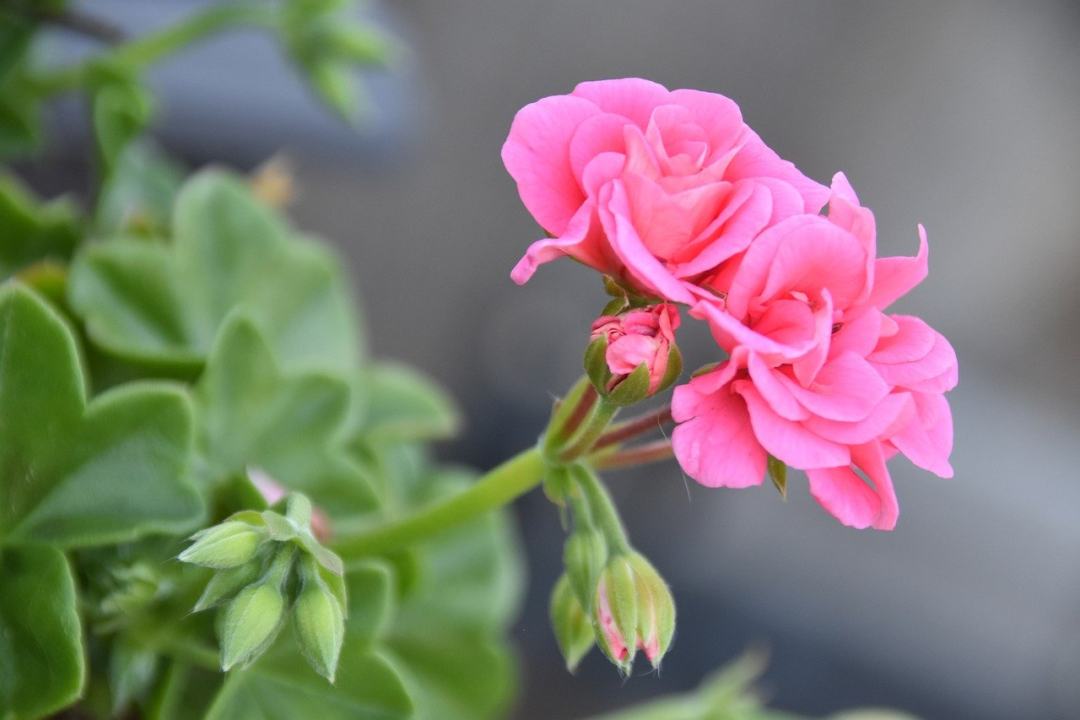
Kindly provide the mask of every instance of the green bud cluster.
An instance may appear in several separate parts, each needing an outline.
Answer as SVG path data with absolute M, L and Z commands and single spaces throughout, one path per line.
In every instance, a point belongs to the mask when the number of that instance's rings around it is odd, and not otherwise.
M 221 607 L 218 626 L 223 671 L 253 663 L 271 646 L 290 617 L 297 643 L 311 666 L 333 683 L 344 635 L 346 597 L 341 558 L 318 543 L 311 529 L 312 504 L 304 495 L 290 494 L 284 516 L 272 510 L 238 512 L 218 525 L 192 535 L 193 543 L 178 556 L 181 561 L 216 570 L 194 608 L 195 612 Z
M 625 674 L 629 674 L 637 651 L 642 650 L 654 667 L 658 667 L 672 641 L 675 625 L 675 606 L 669 587 L 646 558 L 631 548 L 613 504 L 599 480 L 584 466 L 571 467 L 572 483 L 564 485 L 565 496 L 574 512 L 574 528 L 566 542 L 564 552 L 565 573 L 559 578 L 551 597 L 550 616 L 555 635 L 569 670 L 573 671 L 594 643 Z

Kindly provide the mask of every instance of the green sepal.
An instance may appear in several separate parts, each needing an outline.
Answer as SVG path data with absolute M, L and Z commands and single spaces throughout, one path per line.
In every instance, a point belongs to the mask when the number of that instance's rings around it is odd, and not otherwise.
M 780 494 L 782 498 L 786 500 L 787 496 L 787 468 L 786 464 L 770 454 L 768 455 L 767 464 L 768 473 L 773 485 Z
M 607 395 L 607 387 L 611 380 L 612 374 L 607 364 L 606 355 L 608 344 L 606 335 L 602 334 L 590 342 L 586 349 L 584 357 L 584 368 L 594 387 L 603 395 Z
M 636 367 L 634 371 L 616 385 L 614 389 L 606 396 L 608 401 L 619 406 L 626 406 L 636 404 L 649 396 L 650 375 L 649 368 L 645 362 Z

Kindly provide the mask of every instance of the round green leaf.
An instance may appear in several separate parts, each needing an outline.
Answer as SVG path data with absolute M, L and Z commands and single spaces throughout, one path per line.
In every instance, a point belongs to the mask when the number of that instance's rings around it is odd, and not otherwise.
M 204 171 L 185 183 L 175 202 L 170 245 L 121 238 L 88 247 L 73 264 L 69 293 L 70 304 L 85 319 L 92 342 L 123 359 L 153 364 L 193 368 L 201 367 L 227 314 L 242 306 L 265 333 L 278 358 L 288 369 L 354 372 L 360 356 L 357 322 L 338 262 L 324 246 L 295 237 L 280 217 L 257 200 L 244 182 L 218 171 Z
M 144 383 L 122 386 L 85 405 L 86 390 L 75 341 L 61 317 L 33 293 L 15 284 L 0 289 L 0 497 L 0 544 L 43 542 L 66 546 L 86 546 L 129 540 L 150 532 L 181 531 L 199 519 L 203 511 L 200 495 L 185 477 L 193 445 L 192 411 L 189 399 L 180 389 L 166 384 Z
M 79 697 L 83 684 L 84 666 L 81 630 L 77 611 L 74 583 L 67 561 L 58 549 L 40 546 L 0 549 L 0 713 L 0 717 L 18 720 L 49 715 L 72 703 Z

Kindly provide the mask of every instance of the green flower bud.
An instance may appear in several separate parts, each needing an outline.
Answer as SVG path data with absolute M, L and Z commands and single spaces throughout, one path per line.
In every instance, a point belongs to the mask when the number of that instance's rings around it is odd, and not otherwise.
M 629 555 L 629 562 L 633 571 L 637 598 L 637 642 L 654 668 L 658 667 L 671 644 L 675 627 L 675 605 L 669 588 L 663 579 L 647 559 L 635 551 Z
M 226 607 L 221 629 L 221 656 L 222 670 L 227 671 L 236 665 L 244 665 L 256 659 L 275 639 L 280 629 L 285 609 L 285 599 L 276 583 L 266 581 L 244 587 Z
M 230 520 L 202 531 L 193 536 L 194 543 L 179 555 L 179 561 L 217 569 L 231 568 L 244 564 L 254 558 L 266 536 L 262 529 L 241 521 Z
M 242 589 L 224 610 L 219 631 L 222 657 L 222 669 L 226 671 L 237 665 L 244 665 L 257 659 L 273 642 L 280 630 L 285 616 L 286 602 L 281 590 L 289 576 L 294 562 L 295 548 L 289 544 L 277 552 L 268 570 L 261 580 Z
M 577 598 L 570 584 L 568 577 L 564 574 L 559 579 L 554 588 L 550 603 L 550 617 L 555 636 L 569 671 L 574 672 L 581 660 L 594 645 L 594 632 L 590 621 Z
M 637 637 L 638 597 L 634 573 L 627 555 L 620 554 L 613 557 L 605 567 L 597 586 L 592 611 L 592 619 L 597 643 L 606 656 L 625 674 L 629 675 L 638 644 Z
M 193 612 L 198 612 L 215 606 L 232 597 L 242 589 L 257 580 L 262 571 L 259 563 L 250 562 L 240 566 L 219 571 L 213 575 L 193 609 Z
M 305 575 L 304 586 L 294 606 L 292 616 L 296 638 L 304 655 L 315 670 L 333 683 L 339 657 L 344 638 L 344 619 L 343 608 L 333 593 L 320 580 L 317 569 L 311 568 Z
M 601 573 L 608 559 L 608 547 L 602 533 L 590 527 L 577 529 L 567 540 L 564 550 L 564 563 L 569 583 L 583 608 L 587 611 L 592 609 L 594 597 Z

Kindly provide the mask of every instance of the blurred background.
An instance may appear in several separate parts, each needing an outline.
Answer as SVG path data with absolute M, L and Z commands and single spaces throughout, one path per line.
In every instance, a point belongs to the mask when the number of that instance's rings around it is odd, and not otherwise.
M 1072 0 L 1001 2 L 746 0 L 399 1 L 370 4 L 367 12 L 403 46 L 393 70 L 365 77 L 371 113 L 357 133 L 318 108 L 266 39 L 249 33 L 207 43 L 165 64 L 153 76 L 164 105 L 157 137 L 194 166 L 215 160 L 247 170 L 282 150 L 296 168 L 299 194 L 292 211 L 299 226 L 333 240 L 350 264 L 376 356 L 411 362 L 445 383 L 462 404 L 469 423 L 461 439 L 439 449 L 444 458 L 487 468 L 536 439 L 554 397 L 578 377 L 588 326 L 605 300 L 597 276 L 570 262 L 545 266 L 524 289 L 512 285 L 507 272 L 539 231 L 524 209 L 498 155 L 515 110 L 544 95 L 567 92 L 580 80 L 634 75 L 730 95 L 766 142 L 821 182 L 842 168 L 877 215 L 881 254 L 914 254 L 917 221 L 927 225 L 931 243 L 931 275 L 900 307 L 922 315 L 952 340 L 961 360 L 961 385 L 951 396 L 956 421 L 955 480 L 941 481 L 897 458 L 891 465 L 903 514 L 893 533 L 859 532 L 842 527 L 814 505 L 800 476 L 785 503 L 767 486 L 742 492 L 698 488 L 672 463 L 610 477 L 634 541 L 669 579 L 680 607 L 679 636 L 661 671 L 623 680 L 594 652 L 574 678 L 565 673 L 546 618 L 547 595 L 561 568 L 562 532 L 553 508 L 537 493 L 517 505 L 530 574 L 526 605 L 515 632 L 523 674 L 516 719 L 574 718 L 696 685 L 704 675 L 753 646 L 771 654 L 763 688 L 777 707 L 814 715 L 866 703 L 899 707 L 929 719 L 1080 718 L 1080 385 L 1080 48 L 1080 4 Z M 61 178 L 22 168 L 39 187 L 70 189 L 87 154 L 82 109 L 60 106 L 53 120 L 62 138 L 49 161 L 72 170 Z M 188 0 L 87 0 L 82 6 L 136 32 L 170 21 L 202 4 Z M 681 339 L 691 367 L 710 361 L 707 337 L 687 331 Z M 60 62 L 86 50 L 76 38 L 57 36 L 49 50 Z

